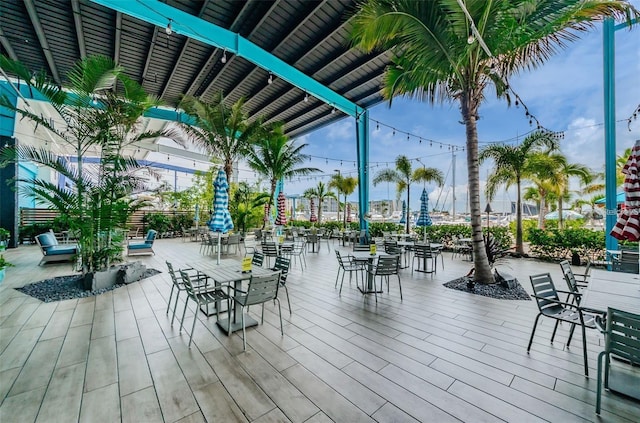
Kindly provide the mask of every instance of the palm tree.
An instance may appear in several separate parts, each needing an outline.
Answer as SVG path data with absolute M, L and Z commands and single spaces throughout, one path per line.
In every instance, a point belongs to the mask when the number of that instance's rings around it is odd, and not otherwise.
M 233 165 L 238 159 L 246 157 L 253 143 L 263 135 L 261 120 L 257 119 L 249 123 L 248 116 L 244 111 L 244 98 L 239 99 L 230 108 L 225 104 L 222 93 L 218 93 L 210 104 L 195 97 L 185 96 L 180 103 L 180 107 L 184 109 L 187 114 L 193 118 L 193 124 L 185 123 L 180 123 L 180 127 L 184 130 L 187 135 L 188 140 L 203 148 L 214 157 L 220 157 L 223 162 L 223 167 L 230 184 L 233 171 Z
M 432 103 L 450 101 L 458 101 L 466 131 L 466 145 L 475 272 L 474 281 L 490 283 L 494 280 L 484 246 L 481 220 L 477 122 L 486 87 L 494 85 L 498 97 L 509 100 L 513 94 L 507 78 L 520 71 L 541 65 L 567 42 L 577 39 L 577 34 L 593 26 L 593 22 L 609 17 L 625 19 L 629 22 L 640 15 L 629 3 L 604 0 L 542 0 L 531 2 L 516 0 L 491 1 L 481 0 L 432 0 L 426 1 L 404 0 L 363 0 L 353 21 L 351 36 L 353 44 L 367 52 L 382 49 L 391 51 L 391 62 L 384 75 L 382 93 L 390 102 L 397 95 L 417 98 Z
M 322 181 L 319 181 L 316 187 L 309 188 L 303 192 L 303 196 L 306 198 L 318 198 L 318 215 L 317 217 L 320 224 L 322 221 L 322 207 L 323 201 L 327 198 L 336 198 L 335 194 L 331 191 L 328 188 Z
M 558 165 L 557 172 L 553 179 L 557 184 L 555 185 L 558 198 L 559 222 L 559 228 L 563 228 L 563 218 L 562 214 L 563 206 L 563 202 L 569 195 L 569 187 L 570 179 L 574 177 L 579 179 L 582 184 L 589 184 L 593 179 L 593 175 L 590 169 L 582 164 L 568 163 L 566 157 L 561 155 L 557 161 Z
M 518 145 L 494 144 L 488 146 L 478 153 L 481 164 L 485 160 L 491 158 L 494 162 L 494 167 L 492 173 L 488 178 L 486 190 L 488 199 L 493 200 L 498 187 L 504 185 L 508 188 L 515 183 L 517 192 L 516 213 L 516 241 L 515 248 L 517 253 L 524 255 L 522 225 L 522 208 L 521 187 L 522 179 L 526 175 L 527 163 L 530 155 L 542 147 L 546 147 L 550 150 L 556 150 L 559 146 L 558 138 L 548 131 L 535 131 L 524 139 L 522 143 Z
M 357 186 L 358 182 L 357 178 L 352 177 L 348 176 L 344 176 L 339 173 L 334 175 L 333 174 L 329 183 L 329 187 L 336 188 L 339 194 L 344 194 L 344 199 L 343 228 L 346 228 L 347 215 L 346 212 L 347 196 L 352 194 Z M 340 203 L 338 200 L 338 213 L 340 208 Z
M 405 155 L 399 155 L 395 160 L 396 169 L 385 169 L 381 171 L 374 177 L 373 182 L 374 186 L 382 182 L 395 182 L 398 195 L 405 190 L 407 191 L 407 205 L 410 205 L 410 191 L 411 183 L 420 181 L 427 182 L 436 182 L 440 187 L 444 182 L 444 177 L 440 170 L 433 168 L 422 167 L 412 170 L 411 162 Z M 410 230 L 410 220 L 407 215 L 406 222 L 406 233 L 408 234 Z
M 247 153 L 247 161 L 249 166 L 254 170 L 268 179 L 270 183 L 270 189 L 269 204 L 273 204 L 276 187 L 279 180 L 286 179 L 290 179 L 296 176 L 303 176 L 315 172 L 320 172 L 320 169 L 301 166 L 311 158 L 307 155 L 301 152 L 308 144 L 303 144 L 297 146 L 284 135 L 284 125 L 281 123 L 275 123 L 270 125 L 262 139 L 258 141 Z

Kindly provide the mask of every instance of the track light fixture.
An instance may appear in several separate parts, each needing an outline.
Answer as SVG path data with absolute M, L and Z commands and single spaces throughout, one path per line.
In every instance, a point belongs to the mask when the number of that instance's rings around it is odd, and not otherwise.
M 173 30 L 172 27 L 172 21 L 170 18 L 167 27 L 165 29 L 166 34 L 168 35 L 172 35 Z
M 269 71 L 268 83 L 270 86 L 273 82 L 273 74 L 270 72 Z
M 223 51 L 223 55 L 221 59 L 221 61 L 224 65 L 227 62 L 226 49 Z

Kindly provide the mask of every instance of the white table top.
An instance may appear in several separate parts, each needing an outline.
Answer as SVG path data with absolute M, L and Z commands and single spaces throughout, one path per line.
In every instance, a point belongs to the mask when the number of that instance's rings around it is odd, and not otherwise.
M 610 307 L 633 313 L 640 313 L 640 276 L 636 274 L 606 271 L 598 269 L 594 269 L 591 274 L 591 277 L 588 285 L 584 292 L 580 306 L 584 308 L 606 312 L 608 307 Z

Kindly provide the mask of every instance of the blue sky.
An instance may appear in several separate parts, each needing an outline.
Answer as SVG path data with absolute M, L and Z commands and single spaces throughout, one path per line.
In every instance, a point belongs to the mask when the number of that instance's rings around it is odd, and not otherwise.
M 604 169 L 604 162 L 602 25 L 598 24 L 596 28 L 555 56 L 542 67 L 511 78 L 511 84 L 543 126 L 556 131 L 565 131 L 565 137 L 561 143 L 561 149 L 571 162 L 581 163 L 597 170 Z M 401 153 L 413 159 L 420 157 L 426 166 L 438 168 L 448 177 L 439 202 L 440 208 L 446 196 L 445 209 L 451 209 L 452 154 L 446 146 L 441 149 L 437 143 L 429 147 L 429 142 L 413 137 L 407 142 L 407 132 L 442 143 L 463 147 L 465 143 L 465 131 L 457 104 L 431 105 L 397 97 L 390 108 L 386 102 L 376 106 L 370 110 L 370 176 L 387 166 L 393 167 L 394 158 Z M 309 144 L 305 151 L 316 157 L 308 164 L 322 170 L 324 175 L 307 180 L 285 182 L 286 194 L 300 194 L 307 188 L 316 185 L 319 180 L 327 181 L 336 168 L 357 177 L 355 164 L 356 156 L 355 124 L 352 118 L 345 119 L 299 138 L 296 142 Z M 623 120 L 617 124 L 617 154 L 632 146 L 634 140 L 640 138 L 640 119 L 632 123 L 630 133 L 626 120 L 633 112 L 640 102 L 640 28 L 634 31 L 620 30 L 616 32 L 616 120 Z M 490 88 L 486 94 L 487 100 L 481 106 L 478 128 L 480 144 L 497 141 L 521 139 L 532 129 L 522 107 L 507 107 L 506 102 L 496 100 Z M 457 151 L 456 156 L 456 212 L 465 211 L 467 182 L 466 151 Z M 385 183 L 375 187 L 370 183 L 370 200 L 395 198 L 395 188 Z M 514 189 L 498 195 L 491 205 L 495 211 L 500 211 L 516 198 Z M 411 209 L 418 209 L 422 184 L 414 184 L 411 190 Z M 432 208 L 440 192 L 435 185 L 427 184 Z M 392 129 L 382 126 L 376 131 L 376 121 L 396 128 L 396 135 L 392 136 Z M 489 168 L 485 164 L 480 173 L 483 186 Z M 251 173 L 240 171 L 240 179 L 254 179 Z M 348 199 L 357 202 L 357 191 Z M 415 160 L 414 168 L 422 165 Z

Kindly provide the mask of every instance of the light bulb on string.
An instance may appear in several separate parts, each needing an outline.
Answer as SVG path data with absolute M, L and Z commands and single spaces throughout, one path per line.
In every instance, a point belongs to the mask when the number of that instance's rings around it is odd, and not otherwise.
M 221 61 L 224 65 L 227 62 L 226 49 L 223 51 L 223 55 L 221 59 Z
M 170 18 L 166 28 L 165 27 L 165 31 L 168 36 L 172 35 L 173 30 L 172 27 L 172 21 Z
M 273 82 L 273 74 L 270 72 L 269 74 L 268 81 L 267 81 L 270 86 Z

